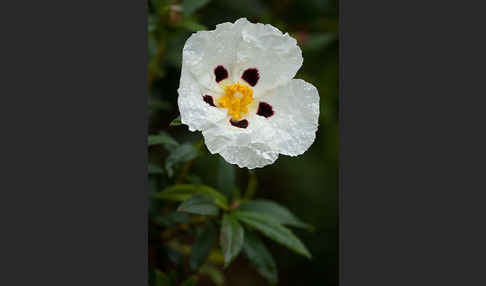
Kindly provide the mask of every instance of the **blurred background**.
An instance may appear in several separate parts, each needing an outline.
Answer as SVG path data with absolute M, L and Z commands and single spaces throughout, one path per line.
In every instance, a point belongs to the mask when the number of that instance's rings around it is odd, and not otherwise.
M 148 0 L 149 94 L 149 134 L 167 134 L 181 144 L 186 143 L 199 147 L 198 153 L 185 153 L 179 161 L 167 164 L 171 149 L 160 146 L 149 147 L 149 190 L 152 194 L 177 181 L 182 172 L 188 181 L 218 187 L 222 181 L 219 172 L 222 163 L 219 155 L 210 155 L 203 145 L 198 145 L 202 137 L 201 132 L 189 132 L 186 126 L 168 126 L 179 115 L 177 101 L 183 46 L 189 35 L 200 30 L 213 30 L 218 23 L 232 22 L 244 16 L 253 23 L 259 22 L 272 25 L 296 38 L 303 52 L 304 62 L 295 78 L 301 78 L 316 86 L 320 95 L 320 119 L 316 140 L 307 152 L 297 158 L 280 155 L 275 164 L 256 170 L 252 173 L 257 179 L 256 198 L 271 199 L 287 207 L 299 218 L 315 227 L 314 233 L 297 229 L 293 230 L 305 244 L 313 255 L 312 260 L 306 259 L 271 241 L 263 240 L 274 257 L 279 271 L 279 285 L 338 285 L 338 36 L 338 0 L 279 0 L 274 1 L 254 0 L 236 1 L 214 0 Z M 150 199 L 149 216 L 149 254 L 150 276 L 153 280 L 153 270 L 157 269 L 175 275 L 189 275 L 183 253 L 168 248 L 162 237 L 168 226 L 185 218 L 172 218 L 172 223 L 165 215 L 172 206 Z M 249 265 L 242 255 L 226 270 L 219 269 L 224 276 L 224 285 L 267 285 L 266 281 Z M 244 190 L 247 186 L 250 175 L 247 169 L 237 168 L 233 169 L 236 190 Z M 202 277 L 197 285 L 215 285 L 219 277 L 211 279 Z

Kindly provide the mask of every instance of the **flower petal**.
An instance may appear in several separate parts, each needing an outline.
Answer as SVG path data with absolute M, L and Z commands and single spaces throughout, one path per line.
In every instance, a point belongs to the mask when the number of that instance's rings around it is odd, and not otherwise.
M 319 110 L 319 95 L 317 89 L 311 84 L 299 79 L 293 79 L 288 84 L 275 89 L 269 92 L 264 96 L 260 100 L 269 104 L 273 107 L 274 114 L 267 118 L 260 116 L 270 127 L 266 127 L 267 130 L 273 129 L 276 132 L 271 136 L 274 146 L 271 147 L 281 154 L 293 156 L 299 155 L 305 152 L 313 143 L 318 126 Z
M 255 82 L 254 88 L 255 96 L 258 97 L 265 91 L 286 83 L 293 78 L 302 65 L 303 61 L 302 53 L 295 39 L 288 35 L 288 33 L 284 34 L 279 30 L 271 25 L 258 23 L 246 25 L 242 27 L 240 44 L 239 44 L 236 57 L 236 66 L 234 73 L 245 80 L 251 85 Z
M 203 97 L 204 95 L 209 94 L 207 89 L 202 88 L 190 72 L 187 66 L 183 65 L 181 73 L 180 86 L 178 90 L 179 97 L 178 98 L 178 104 L 182 123 L 188 125 L 190 131 L 203 130 L 209 127 L 227 116 L 227 110 L 218 108 L 212 106 L 206 102 Z
M 207 148 L 213 154 L 219 153 L 226 161 L 232 164 L 236 164 L 241 168 L 245 167 L 251 169 L 265 166 L 274 162 L 278 157 L 278 152 L 273 149 L 268 139 L 271 135 L 272 131 L 265 133 L 266 130 L 262 127 L 268 126 L 255 114 L 248 116 L 248 126 L 245 128 L 239 128 L 230 124 L 229 120 L 222 120 L 211 128 L 202 131 Z
M 215 76 L 223 71 L 219 66 L 222 66 L 229 74 L 230 80 L 233 76 L 233 71 L 236 60 L 236 53 L 237 47 L 241 41 L 241 32 L 243 28 L 250 23 L 245 18 L 241 18 L 234 23 L 226 23 L 218 24 L 215 30 L 209 31 L 200 31 L 190 36 L 183 49 L 183 65 L 186 65 L 201 85 L 211 90 L 219 92 L 221 91 Z

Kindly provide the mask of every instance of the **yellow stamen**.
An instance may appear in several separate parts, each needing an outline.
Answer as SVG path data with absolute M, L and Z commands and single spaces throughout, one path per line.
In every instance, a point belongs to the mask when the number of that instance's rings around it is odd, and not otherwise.
M 224 89 L 224 95 L 218 101 L 219 105 L 224 108 L 228 108 L 228 114 L 232 116 L 232 120 L 238 121 L 242 116 L 242 114 L 248 114 L 248 106 L 253 100 L 253 92 L 251 88 L 245 85 L 238 83 L 233 84 L 225 86 Z

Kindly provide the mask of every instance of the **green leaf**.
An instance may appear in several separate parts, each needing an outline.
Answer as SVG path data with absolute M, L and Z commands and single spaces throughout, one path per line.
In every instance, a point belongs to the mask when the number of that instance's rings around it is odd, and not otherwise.
M 299 219 L 286 208 L 283 206 L 272 201 L 266 200 L 254 200 L 252 201 L 244 202 L 239 206 L 237 210 L 248 212 L 262 213 L 267 216 L 281 224 L 296 227 L 303 228 L 311 230 L 313 227 L 308 224 L 303 222 Z
M 179 211 L 203 215 L 216 215 L 220 212 L 218 206 L 214 204 L 214 198 L 211 197 L 205 194 L 199 194 L 191 197 L 186 200 L 179 206 L 177 210 Z
M 278 276 L 276 264 L 271 254 L 260 239 L 255 233 L 250 231 L 245 231 L 245 242 L 243 248 L 246 255 L 251 263 L 257 270 L 262 276 L 268 280 L 270 284 L 275 285 L 278 281 Z
M 160 271 L 156 270 L 155 272 L 156 278 L 155 285 L 158 286 L 171 286 L 172 284 L 169 277 L 164 273 Z
M 221 270 L 214 266 L 209 264 L 205 264 L 200 268 L 199 273 L 203 275 L 209 276 L 210 279 L 218 286 L 222 286 L 224 283 L 224 276 Z
M 189 259 L 191 269 L 196 270 L 200 268 L 205 262 L 214 244 L 217 239 L 217 230 L 213 223 L 209 222 L 199 236 L 191 249 L 190 260 Z
M 201 8 L 209 2 L 209 0 L 184 0 L 182 3 L 183 12 L 186 17 L 191 15 L 199 9 Z
M 220 207 L 224 209 L 228 209 L 228 202 L 226 198 L 222 194 L 210 187 L 204 185 L 182 184 L 178 184 L 169 187 L 160 192 L 155 195 L 156 198 L 177 201 L 183 201 L 189 198 L 194 195 L 199 194 L 205 194 L 210 196 L 214 199 L 214 203 Z
M 312 258 L 310 253 L 302 242 L 293 234 L 291 230 L 285 227 L 273 219 L 261 213 L 248 212 L 240 211 L 235 211 L 234 213 L 237 218 L 244 223 L 253 228 L 259 231 L 271 239 L 287 247 L 295 252 L 304 256 L 308 258 Z
M 158 145 L 160 144 L 164 145 L 168 145 L 179 146 L 179 143 L 167 133 L 162 133 L 158 135 L 152 135 L 148 136 L 148 146 Z
M 182 124 L 181 121 L 180 115 L 173 120 L 172 121 L 169 125 L 170 126 L 180 126 Z
M 198 280 L 199 279 L 195 276 L 193 276 L 189 278 L 181 283 L 180 286 L 192 286 L 196 285 L 196 284 Z
M 173 168 L 176 164 L 189 161 L 194 159 L 195 158 L 199 155 L 199 152 L 192 144 L 188 143 L 184 143 L 171 152 L 166 161 L 165 166 L 169 177 L 172 177 L 173 173 L 174 173 Z
M 244 241 L 244 230 L 240 223 L 236 219 L 232 214 L 226 213 L 223 216 L 220 237 L 220 243 L 224 257 L 224 267 L 226 268 L 238 255 L 242 248 Z
M 221 157 L 219 157 L 219 161 L 218 184 L 218 190 L 220 190 L 230 201 L 233 190 L 235 187 L 235 170 L 233 165 L 228 163 Z

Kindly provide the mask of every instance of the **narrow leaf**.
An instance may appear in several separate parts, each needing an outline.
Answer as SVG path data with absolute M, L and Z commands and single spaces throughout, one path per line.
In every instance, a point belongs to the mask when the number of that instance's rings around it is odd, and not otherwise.
M 262 276 L 268 280 L 270 284 L 275 285 L 278 281 L 278 276 L 276 264 L 272 256 L 258 236 L 254 232 L 246 231 L 245 234 L 245 242 L 243 248 L 246 255 L 251 263 L 257 270 Z
M 191 250 L 190 259 L 190 266 L 192 270 L 196 270 L 200 268 L 204 264 L 207 259 L 212 248 L 217 238 L 217 230 L 213 223 L 209 222 L 207 225 L 198 237 Z
M 178 146 L 179 144 L 177 141 L 168 134 L 166 133 L 162 133 L 158 135 L 152 135 L 148 136 L 148 146 L 158 145 L 162 144 L 166 145 L 165 144 L 169 145 Z
M 186 200 L 179 206 L 177 210 L 179 211 L 203 215 L 218 215 L 219 210 L 218 206 L 214 204 L 214 198 L 211 197 L 205 194 L 199 194 L 191 197 Z
M 232 214 L 225 213 L 223 217 L 220 236 L 220 243 L 223 253 L 225 262 L 224 267 L 226 268 L 238 255 L 242 248 L 244 241 L 244 230 L 240 223 L 236 220 Z
M 281 224 L 296 227 L 303 228 L 311 230 L 313 227 L 308 224 L 303 222 L 299 219 L 285 207 L 272 201 L 266 200 L 252 200 L 254 201 L 243 202 L 238 208 L 239 211 L 261 213 L 267 216 Z
M 208 276 L 217 286 L 222 286 L 224 283 L 224 276 L 221 270 L 214 266 L 210 264 L 205 264 L 200 268 L 199 272 L 200 274 Z
M 310 253 L 302 242 L 293 234 L 291 230 L 285 227 L 272 218 L 260 213 L 247 212 L 239 211 L 233 212 L 237 218 L 244 223 L 253 228 L 259 231 L 271 239 L 287 247 L 295 252 L 304 256 L 308 258 L 312 258 Z
M 184 184 L 180 184 L 171 186 L 156 194 L 155 197 L 161 199 L 177 201 L 183 201 L 196 194 L 205 194 L 213 198 L 215 204 L 224 209 L 228 209 L 228 203 L 226 198 L 222 194 L 210 187 L 204 185 Z
M 192 144 L 188 143 L 184 143 L 177 148 L 171 152 L 166 161 L 166 162 L 165 166 L 169 176 L 171 177 L 173 174 L 173 168 L 176 164 L 189 161 L 194 159 L 195 158 L 199 155 L 199 152 Z
M 219 157 L 219 161 L 218 184 L 218 190 L 220 190 L 230 201 L 232 193 L 235 186 L 235 170 L 233 165 L 228 163 L 221 157 Z
M 181 123 L 181 119 L 179 115 L 178 117 L 177 117 L 173 120 L 172 121 L 169 125 L 170 126 L 179 126 L 183 123 Z

